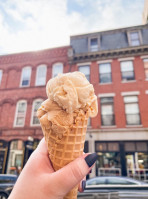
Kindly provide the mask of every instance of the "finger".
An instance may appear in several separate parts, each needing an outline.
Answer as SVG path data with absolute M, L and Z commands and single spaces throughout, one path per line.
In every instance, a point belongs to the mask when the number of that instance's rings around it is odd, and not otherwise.
M 48 150 L 45 142 L 45 138 L 42 138 L 42 139 L 36 149 L 36 151 L 37 151 L 41 154 L 49 156 L 48 155 Z
M 65 193 L 67 193 L 77 185 L 78 185 L 81 180 L 86 176 L 93 166 L 95 162 L 97 159 L 97 154 L 95 153 L 91 154 L 86 154 L 83 156 L 79 158 L 78 158 L 72 162 L 61 169 L 54 173 L 53 172 L 52 179 L 52 183 L 57 185 L 59 193 L 67 194 Z
M 85 188 L 86 184 L 86 175 L 80 182 L 78 186 L 78 190 L 79 192 L 83 192 Z M 85 158 L 85 157 L 89 155 L 84 152 L 83 153 L 83 157 Z
M 54 170 L 51 163 L 48 152 L 47 147 L 45 142 L 45 138 L 42 138 L 42 139 L 39 144 L 35 151 L 34 151 L 30 160 L 30 161 L 34 163 L 32 164 L 35 164 L 35 168 L 38 167 L 41 171 L 41 167 L 44 171 L 45 172 L 51 173 L 55 171 Z
M 78 189 L 79 192 L 83 192 L 85 190 L 86 182 L 86 178 L 85 176 L 79 184 Z

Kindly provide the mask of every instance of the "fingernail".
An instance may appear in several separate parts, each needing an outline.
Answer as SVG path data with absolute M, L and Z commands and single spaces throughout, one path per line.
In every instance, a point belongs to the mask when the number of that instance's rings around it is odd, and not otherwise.
M 82 182 L 82 189 L 84 192 L 86 185 L 86 181 L 84 179 Z
M 92 169 L 91 169 L 89 173 L 92 173 Z
M 91 167 L 96 161 L 98 157 L 99 156 L 95 153 L 91 153 L 93 154 L 88 155 L 85 159 L 86 162 L 89 167 Z

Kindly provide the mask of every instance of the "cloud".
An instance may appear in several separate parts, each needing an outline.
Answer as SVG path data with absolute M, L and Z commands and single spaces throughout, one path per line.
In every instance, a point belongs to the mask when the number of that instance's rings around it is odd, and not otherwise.
M 95 31 L 99 31 L 105 29 L 110 29 L 117 28 L 123 26 L 130 26 L 140 24 L 142 20 L 142 11 L 144 3 L 144 0 L 141 1 L 137 0 L 126 0 L 126 5 L 124 0 L 94 0 L 96 1 L 88 0 L 22 0 L 0 0 L 0 10 L 3 12 L 0 12 L 0 30 L 1 34 L 0 41 L 0 52 L 1 54 L 42 49 L 66 45 L 69 45 L 69 36 L 77 34 Z M 71 4 L 71 9 L 67 6 Z

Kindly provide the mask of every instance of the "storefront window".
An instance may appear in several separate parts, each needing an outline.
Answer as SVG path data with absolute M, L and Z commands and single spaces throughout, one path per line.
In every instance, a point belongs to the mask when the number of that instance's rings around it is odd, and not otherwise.
M 107 153 L 98 153 L 98 175 L 101 176 L 109 175 L 110 176 L 117 176 L 121 175 L 121 169 L 120 160 L 120 156 L 119 152 L 111 152 Z
M 96 170 L 97 170 L 96 172 L 98 176 L 117 176 L 121 175 L 121 169 L 120 156 L 119 147 L 119 143 L 115 142 L 97 142 L 96 145 L 96 150 L 98 153 L 98 160 L 96 166 L 97 167 Z
M 145 142 L 126 142 L 125 144 L 126 160 L 127 174 L 128 176 L 139 180 L 148 181 L 148 158 L 147 147 L 147 143 Z
M 19 140 L 14 140 L 16 141 L 12 141 L 10 145 L 9 157 L 8 160 L 7 173 L 12 174 L 14 174 L 19 175 L 22 169 L 23 165 L 24 149 L 24 145 L 23 141 Z

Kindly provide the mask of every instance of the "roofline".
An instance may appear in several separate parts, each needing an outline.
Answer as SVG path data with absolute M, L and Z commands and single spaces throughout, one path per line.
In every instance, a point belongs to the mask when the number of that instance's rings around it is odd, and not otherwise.
M 93 34 L 103 33 L 112 32 L 116 32 L 121 31 L 119 32 L 131 29 L 141 29 L 143 27 L 148 27 L 148 24 L 143 24 L 145 25 L 141 24 L 143 25 L 138 25 L 134 26 L 124 27 L 112 29 L 99 31 L 95 32 L 97 31 L 94 32 L 90 32 L 82 34 L 75 35 L 71 35 L 70 38 L 70 39 L 73 38 L 89 36 L 90 34 L 94 35 Z
M 0 55 L 0 59 L 2 57 L 8 56 L 12 56 L 25 54 L 36 53 L 34 54 L 38 53 L 42 53 L 48 51 L 50 51 L 63 48 L 69 48 L 72 46 L 70 45 L 65 45 L 67 46 L 63 46 L 50 48 L 38 50 L 28 51 L 18 52 L 14 53 L 4 54 Z

